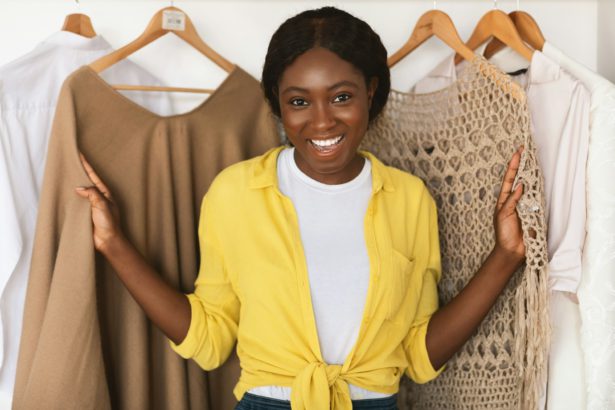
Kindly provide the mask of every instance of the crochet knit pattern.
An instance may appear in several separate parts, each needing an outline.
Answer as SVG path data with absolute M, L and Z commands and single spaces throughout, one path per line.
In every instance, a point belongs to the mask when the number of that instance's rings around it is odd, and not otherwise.
M 446 304 L 460 292 L 478 270 L 495 244 L 493 214 L 507 163 L 520 145 L 525 146 L 515 184 L 523 183 L 524 194 L 517 208 L 521 221 L 526 252 L 526 264 L 516 272 L 475 334 L 447 364 L 447 368 L 435 381 L 418 386 L 406 379 L 402 383 L 400 395 L 405 407 L 416 409 L 536 409 L 548 345 L 547 251 L 543 181 L 530 131 L 526 95 L 507 75 L 481 57 L 476 57 L 459 75 L 457 81 L 448 88 L 425 94 L 413 94 L 391 91 L 388 104 L 382 115 L 374 121 L 363 142 L 362 148 L 372 152 L 385 163 L 410 172 L 424 180 L 437 203 L 439 215 L 439 230 L 442 258 L 442 277 L 438 287 L 441 305 Z

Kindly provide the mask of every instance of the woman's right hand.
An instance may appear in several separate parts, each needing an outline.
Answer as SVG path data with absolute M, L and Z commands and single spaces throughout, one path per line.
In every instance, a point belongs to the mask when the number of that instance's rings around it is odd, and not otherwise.
M 80 157 L 83 166 L 86 171 L 89 178 L 93 185 L 88 187 L 83 186 L 75 188 L 78 195 L 89 200 L 91 207 L 93 230 L 93 239 L 95 248 L 103 254 L 112 242 L 122 238 L 122 233 L 119 222 L 119 212 L 117 207 L 113 200 L 111 193 L 107 186 L 105 185 L 85 158 L 81 152 Z

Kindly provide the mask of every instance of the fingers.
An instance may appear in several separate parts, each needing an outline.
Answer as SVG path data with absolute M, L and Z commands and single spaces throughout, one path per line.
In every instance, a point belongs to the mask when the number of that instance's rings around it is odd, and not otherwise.
M 103 183 L 87 160 L 86 160 L 84 155 L 81 152 L 79 153 L 82 164 L 88 176 L 91 181 L 95 186 L 107 199 L 111 199 L 111 195 L 110 191 L 107 186 Z
M 106 198 L 99 190 L 97 187 L 93 186 L 94 187 L 79 187 L 75 188 L 78 195 L 89 200 L 90 204 L 94 207 L 101 209 L 107 205 Z
M 520 147 L 513 155 L 509 163 L 506 171 L 504 177 L 499 196 L 497 202 L 497 210 L 501 209 L 509 198 L 513 192 L 513 184 L 520 165 L 521 154 L 523 151 L 523 147 Z
M 520 183 L 515 189 L 508 197 L 501 208 L 504 210 L 507 215 L 515 211 L 518 203 L 523 193 L 523 184 Z

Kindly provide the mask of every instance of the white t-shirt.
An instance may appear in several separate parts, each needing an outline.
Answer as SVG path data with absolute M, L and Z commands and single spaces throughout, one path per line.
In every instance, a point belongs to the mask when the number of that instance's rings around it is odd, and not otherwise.
M 336 185 L 323 184 L 305 175 L 298 167 L 294 159 L 294 147 L 280 152 L 277 164 L 277 174 L 280 191 L 292 200 L 298 219 L 299 229 L 307 265 L 312 303 L 322 357 L 326 364 L 343 364 L 357 339 L 366 301 L 370 273 L 368 256 L 364 235 L 364 220 L 372 190 L 371 163 L 367 159 L 360 174 L 349 182 Z M 291 388 L 279 386 L 264 386 L 250 389 L 250 393 L 283 400 L 290 400 Z M 351 400 L 388 397 L 390 395 L 371 391 L 349 384 Z

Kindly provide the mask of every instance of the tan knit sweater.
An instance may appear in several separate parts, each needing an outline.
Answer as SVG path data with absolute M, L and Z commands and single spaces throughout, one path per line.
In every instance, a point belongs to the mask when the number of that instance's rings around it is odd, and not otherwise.
M 516 273 L 476 333 L 448 363 L 447 368 L 436 380 L 424 385 L 412 385 L 407 379 L 401 387 L 401 399 L 405 408 L 422 409 L 531 409 L 536 407 L 539 374 L 544 366 L 548 332 L 546 263 L 547 259 L 543 183 L 529 126 L 529 116 L 524 93 L 503 73 L 480 57 L 463 70 L 457 82 L 447 88 L 429 94 L 408 94 L 392 91 L 385 111 L 369 131 L 362 145 L 386 163 L 411 172 L 424 180 L 437 202 L 442 258 L 442 278 L 439 284 L 440 303 L 446 304 L 461 290 L 477 271 L 494 245 L 493 213 L 504 172 L 513 153 L 520 145 L 525 146 L 517 179 L 524 184 L 524 194 L 518 207 L 527 251 L 527 264 Z
M 212 180 L 220 170 L 236 162 L 257 155 L 278 144 L 275 128 L 257 81 L 237 67 L 205 102 L 189 113 L 162 118 L 128 100 L 105 83 L 89 67 L 83 67 L 67 78 L 60 95 L 49 147 L 37 225 L 26 305 L 14 400 L 14 409 L 115 409 L 138 410 L 165 409 L 229 409 L 233 407 L 232 389 L 239 375 L 237 360 L 210 374 L 173 353 L 164 335 L 150 323 L 106 262 L 93 248 L 90 204 L 75 194 L 74 187 L 91 185 L 80 163 L 77 151 L 82 151 L 113 193 L 119 206 L 124 232 L 167 282 L 187 293 L 192 291 L 199 264 L 197 229 L 201 201 Z

